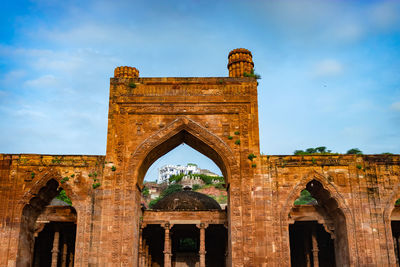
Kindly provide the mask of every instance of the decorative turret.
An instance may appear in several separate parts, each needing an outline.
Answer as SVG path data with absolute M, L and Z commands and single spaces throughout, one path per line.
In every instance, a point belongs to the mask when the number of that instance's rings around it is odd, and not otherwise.
M 139 77 L 139 70 L 133 67 L 123 66 L 119 66 L 121 67 L 116 67 L 114 71 L 114 77 L 117 78 L 135 78 Z
M 251 74 L 254 68 L 254 64 L 252 60 L 252 54 L 249 50 L 242 48 L 238 48 L 233 50 L 229 53 L 228 59 L 228 63 L 229 77 L 245 77 L 244 73 Z

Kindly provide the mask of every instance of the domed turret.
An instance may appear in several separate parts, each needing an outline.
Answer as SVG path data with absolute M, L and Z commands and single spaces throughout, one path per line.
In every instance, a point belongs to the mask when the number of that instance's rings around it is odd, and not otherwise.
M 244 77 L 244 73 L 246 73 L 250 74 L 254 68 L 254 64 L 252 60 L 252 54 L 249 50 L 242 48 L 238 48 L 233 50 L 229 53 L 228 59 L 228 63 L 229 77 Z
M 123 66 L 119 66 L 121 67 L 116 67 L 114 71 L 114 77 L 117 78 L 135 78 L 139 77 L 139 70 L 133 67 Z

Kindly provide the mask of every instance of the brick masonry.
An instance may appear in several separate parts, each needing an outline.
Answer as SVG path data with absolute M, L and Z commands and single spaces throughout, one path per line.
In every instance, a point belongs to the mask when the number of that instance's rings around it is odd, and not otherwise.
M 140 206 L 140 196 L 144 175 L 153 162 L 183 142 L 209 157 L 219 166 L 226 180 L 229 199 L 227 216 L 230 245 L 229 254 L 232 266 L 290 266 L 289 230 L 290 214 L 295 200 L 311 180 L 318 181 L 343 215 L 345 229 L 338 233 L 348 246 L 348 253 L 343 266 L 396 266 L 390 222 L 396 199 L 400 198 L 400 155 L 260 156 L 259 143 L 257 81 L 251 77 L 243 77 L 241 70 L 254 66 L 247 61 L 251 58 L 247 52 L 239 50 L 229 66 L 236 72 L 228 77 L 190 78 L 140 78 L 137 69 L 118 68 L 110 82 L 107 151 L 105 156 L 77 156 L 20 154 L 16 155 L 0 154 L 0 266 L 27 266 L 17 262 L 17 258 L 24 254 L 23 225 L 27 219 L 22 210 L 29 204 L 40 211 L 40 206 L 35 199 L 45 199 L 43 190 L 50 180 L 55 180 L 65 189 L 77 213 L 77 230 L 75 266 L 137 266 L 140 220 L 142 213 Z M 247 156 L 252 153 L 258 156 L 251 161 Z M 65 177 L 69 177 L 68 181 L 61 182 Z M 94 189 L 95 182 L 101 185 Z

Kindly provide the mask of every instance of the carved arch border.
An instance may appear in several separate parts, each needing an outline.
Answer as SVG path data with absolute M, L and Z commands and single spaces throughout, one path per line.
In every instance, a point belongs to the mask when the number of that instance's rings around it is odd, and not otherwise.
M 313 180 L 315 180 L 321 183 L 323 188 L 329 192 L 331 196 L 338 203 L 338 208 L 342 211 L 346 221 L 346 225 L 348 246 L 350 266 L 358 265 L 358 255 L 353 255 L 358 253 L 356 240 L 355 221 L 354 215 L 351 211 L 344 197 L 340 193 L 336 186 L 329 181 L 324 175 L 314 170 L 304 175 L 300 180 L 300 181 L 293 186 L 285 203 L 281 209 L 279 216 L 280 216 L 281 228 L 282 246 L 282 250 L 283 254 L 286 250 L 289 254 L 290 249 L 286 249 L 285 246 L 289 246 L 289 229 L 288 231 L 289 220 L 288 216 L 292 208 L 294 202 L 298 197 L 303 189 L 305 189 L 306 185 Z M 283 255 L 284 260 L 287 255 Z M 352 252 L 356 251 L 356 253 Z M 290 260 L 290 254 L 289 257 Z
M 61 184 L 62 177 L 60 169 L 52 167 L 48 167 L 50 168 L 45 169 L 43 174 L 37 176 L 39 177 L 33 181 L 33 184 L 27 187 L 20 200 L 17 204 L 15 210 L 18 217 L 22 219 L 24 215 L 24 209 L 27 205 L 31 204 L 31 200 L 38 196 L 42 188 L 46 187 L 47 183 L 52 180 L 56 181 L 58 183 L 58 187 L 62 187 L 66 191 L 67 195 L 71 200 L 73 204 L 72 207 L 74 208 L 77 215 L 77 219 L 76 223 L 77 225 L 75 246 L 86 243 L 84 239 L 83 235 L 79 234 L 81 232 L 79 228 L 84 227 L 81 214 L 85 214 L 85 209 L 87 208 L 89 199 L 88 197 L 84 199 L 77 194 L 76 190 L 80 191 L 85 189 L 85 187 L 89 188 L 89 185 L 85 182 L 81 183 L 78 188 L 75 188 L 68 183 Z M 17 249 L 17 256 L 20 252 L 20 237 L 15 240 L 15 246 Z M 18 226 L 15 230 L 17 235 L 20 236 L 21 227 L 19 223 Z M 81 250 L 76 250 L 75 253 L 76 258 L 80 258 L 79 254 L 82 253 Z M 89 196 L 89 193 L 84 195 Z M 75 263 L 77 263 L 75 259 Z
M 25 206 L 30 203 L 30 200 L 38 195 L 39 191 L 52 179 L 58 182 L 59 186 L 63 188 L 66 192 L 68 197 L 70 198 L 73 203 L 73 207 L 75 208 L 78 214 L 78 208 L 79 204 L 82 200 L 80 196 L 75 192 L 74 188 L 67 183 L 61 184 L 62 176 L 59 169 L 53 168 L 49 168 L 44 174 L 40 176 L 40 178 L 36 180 L 32 186 L 28 187 L 26 192 L 23 195 L 20 201 L 18 202 L 16 210 L 18 214 L 22 214 L 22 211 Z M 87 185 L 84 182 L 81 187 Z
M 211 149 L 222 159 L 223 166 L 218 165 L 218 163 L 214 161 L 222 171 L 226 180 L 226 184 L 230 184 L 234 181 L 239 181 L 236 176 L 241 174 L 233 151 L 222 139 L 194 121 L 186 117 L 179 117 L 155 133 L 144 140 L 135 150 L 131 155 L 131 157 L 128 162 L 128 166 L 134 166 L 133 171 L 130 175 L 139 177 L 138 184 L 141 184 L 145 173 L 139 173 L 145 160 L 151 151 L 181 132 L 185 131 L 208 146 Z M 208 158 L 212 159 L 211 157 L 205 154 Z
M 396 262 L 396 258 L 395 257 L 393 240 L 392 236 L 391 219 L 391 215 L 393 211 L 395 208 L 395 201 L 400 198 L 400 183 L 398 183 L 395 188 L 390 195 L 386 198 L 384 202 L 385 204 L 383 214 L 383 219 L 385 228 L 386 242 L 387 245 L 389 262 Z

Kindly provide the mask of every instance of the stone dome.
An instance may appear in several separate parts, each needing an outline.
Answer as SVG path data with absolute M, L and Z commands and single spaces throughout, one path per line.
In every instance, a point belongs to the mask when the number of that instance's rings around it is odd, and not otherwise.
M 153 209 L 158 210 L 167 210 L 171 211 L 182 210 L 221 210 L 221 208 L 217 201 L 210 197 L 204 194 L 187 190 L 175 192 L 159 200 L 153 207 Z

